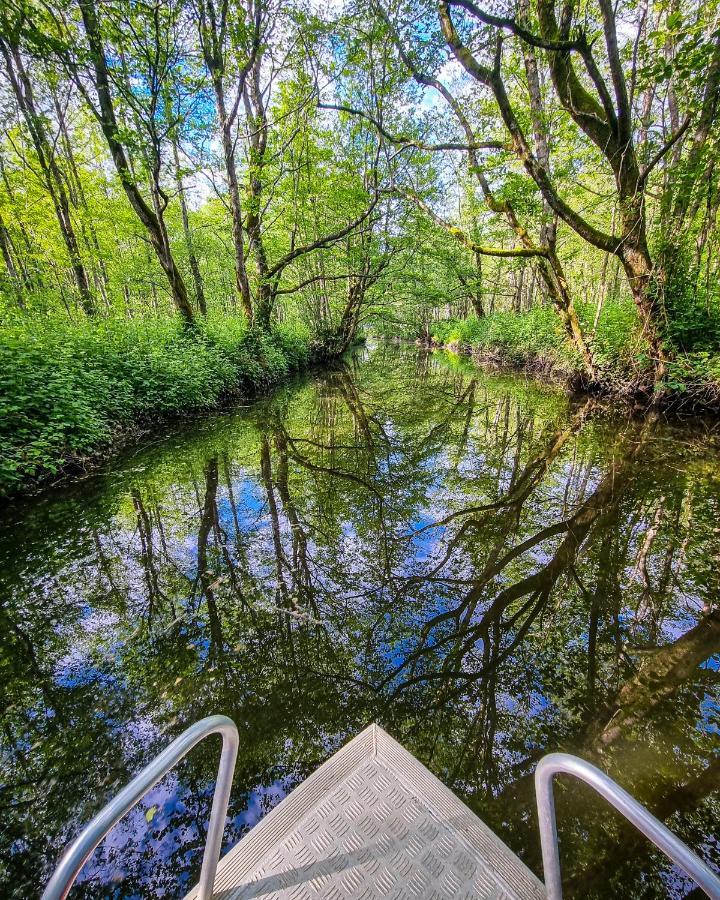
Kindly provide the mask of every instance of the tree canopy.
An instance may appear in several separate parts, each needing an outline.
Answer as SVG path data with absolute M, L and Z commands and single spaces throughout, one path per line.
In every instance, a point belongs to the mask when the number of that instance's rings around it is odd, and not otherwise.
M 439 271 L 445 294 L 428 303 L 437 310 L 455 303 L 482 316 L 489 294 L 502 307 L 511 284 L 521 304 L 550 302 L 590 377 L 597 377 L 592 334 L 606 302 L 631 300 L 657 377 L 675 353 L 717 341 L 715 257 L 718 196 L 715 173 L 720 47 L 717 3 L 633 0 L 618 4 L 515 0 L 483 6 L 467 0 L 440 2 L 347 2 L 341 7 L 273 0 L 183 0 L 131 2 L 75 0 L 10 0 L 3 4 L 0 221 L 3 315 L 64 310 L 71 315 L 130 315 L 171 303 L 188 323 L 211 310 L 239 310 L 265 328 L 275 318 L 298 314 L 320 329 L 354 329 L 367 295 L 381 280 L 391 319 L 417 319 L 417 301 Z M 578 311 L 591 298 L 598 310 L 589 325 Z M 419 243 L 436 257 L 427 267 Z
M 82 376 L 89 385 L 98 366 L 124 384 L 127 375 L 97 335 L 107 322 L 133 344 L 139 329 L 164 335 L 169 320 L 234 359 L 248 350 L 237 335 L 270 334 L 279 324 L 304 336 L 307 358 L 342 353 L 366 329 L 559 366 L 585 385 L 640 394 L 646 403 L 698 383 L 700 400 L 720 407 L 720 292 L 718 288 L 717 172 L 720 38 L 717 2 L 570 0 L 504 0 L 483 6 L 471 0 L 352 0 L 327 6 L 303 0 L 6 0 L 0 12 L 0 327 L 8 417 L 21 410 L 27 434 L 44 447 L 34 415 L 47 405 L 38 393 L 19 392 L 35 357 L 63 362 L 79 344 L 96 348 Z M 35 450 L 12 470 L 33 471 Z M 123 417 L 105 409 L 110 432 Z

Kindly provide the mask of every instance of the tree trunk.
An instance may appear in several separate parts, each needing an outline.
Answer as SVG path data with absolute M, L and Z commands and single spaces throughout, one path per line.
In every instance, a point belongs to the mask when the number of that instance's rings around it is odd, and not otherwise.
M 6 237 L 10 251 L 13 253 L 17 268 L 19 268 L 25 286 L 29 291 L 34 287 L 42 287 L 43 281 L 40 271 L 31 271 L 33 256 L 33 244 L 28 229 L 20 222 L 20 218 L 17 214 L 17 205 L 15 199 L 15 193 L 6 172 L 2 157 L 0 154 L 0 173 L 8 198 L 12 205 L 13 219 L 20 224 L 18 231 L 23 247 L 25 258 L 14 241 L 8 228 L 6 232 Z
M 482 286 L 482 255 L 476 252 L 474 255 L 475 259 L 476 279 L 476 285 L 475 290 L 470 292 L 470 299 L 475 316 L 479 319 L 484 317 L 483 297 Z
M 225 646 L 223 632 L 215 595 L 214 585 L 217 575 L 210 570 L 208 555 L 210 535 L 215 529 L 218 517 L 217 505 L 218 471 L 218 456 L 213 456 L 208 461 L 205 468 L 205 487 L 197 539 L 197 571 L 199 586 L 207 604 L 210 640 L 209 659 L 214 662 L 223 658 Z
M 190 228 L 188 211 L 179 158 L 177 140 L 172 138 L 172 147 L 176 181 L 181 210 L 183 231 L 186 243 L 195 292 L 195 298 L 199 313 L 204 317 L 207 315 L 207 308 L 204 288 Z
M 628 234 L 621 253 L 621 261 L 628 280 L 632 296 L 641 320 L 643 335 L 648 342 L 652 356 L 655 382 L 658 383 L 663 380 L 667 372 L 668 355 L 658 329 L 658 322 L 661 321 L 662 307 L 659 296 L 659 290 L 662 284 L 662 275 L 658 276 L 654 268 L 642 231 L 639 241 L 635 235 Z
M 537 159 L 546 170 L 550 172 L 550 153 L 546 121 L 546 115 L 543 101 L 535 48 L 528 44 L 523 43 L 522 47 L 526 72 Z M 540 235 L 541 242 L 555 251 L 557 229 L 556 224 L 556 217 L 547 199 L 543 195 L 542 200 L 542 221 Z M 529 0 L 519 0 L 519 11 L 522 18 L 527 19 L 530 13 Z
M 76 209 L 82 209 L 85 213 L 89 213 L 89 208 L 76 162 L 72 147 L 72 143 L 68 130 L 64 112 L 56 91 L 52 88 L 52 97 L 59 125 L 64 154 L 68 164 L 69 170 L 68 186 L 71 200 Z M 84 221 L 81 221 L 81 229 L 87 249 L 94 257 L 94 279 L 95 285 L 107 307 L 111 308 L 107 292 L 108 280 L 107 272 L 100 248 L 96 230 L 91 215 L 86 216 L 89 238 L 86 233 Z
M 261 58 L 259 53 L 245 86 L 243 97 L 247 115 L 247 123 L 249 134 L 249 155 L 246 194 L 246 211 L 245 226 L 249 245 L 255 260 L 259 282 L 255 315 L 255 322 L 262 328 L 269 328 L 275 297 L 275 292 L 271 277 L 263 236 L 262 208 L 263 172 L 268 135 L 267 112 L 265 106 L 266 101 L 260 85 Z
M 37 113 L 31 82 L 25 69 L 21 54 L 17 46 L 11 45 L 0 39 L 0 49 L 4 57 L 9 80 L 31 136 L 45 184 L 52 201 L 62 236 L 69 256 L 75 282 L 82 307 L 88 315 L 94 315 L 95 307 L 70 214 L 70 206 L 63 176 L 58 166 L 53 147 L 48 137 L 42 117 Z
M 622 686 L 611 708 L 595 719 L 588 727 L 588 746 L 596 753 L 601 754 L 624 734 L 626 734 L 663 701 L 674 695 L 696 669 L 720 648 L 720 613 L 710 613 L 675 641 L 654 651 L 643 660 L 636 675 Z
M 708 179 L 708 191 L 705 214 L 702 225 L 695 242 L 694 268 L 697 272 L 700 268 L 703 253 L 709 238 L 716 228 L 717 216 L 720 209 L 720 191 L 715 184 L 713 177 L 714 166 L 710 171 Z
M 20 309 L 24 309 L 23 293 L 23 280 L 18 272 L 14 259 L 12 249 L 12 244 L 9 233 L 0 214 L 0 251 L 4 261 L 15 298 Z
M 119 138 L 119 131 L 112 99 L 106 61 L 94 0 L 80 0 L 80 7 L 85 32 L 87 36 L 94 73 L 94 82 L 98 99 L 100 124 L 126 195 L 134 211 L 144 227 L 169 284 L 173 301 L 178 311 L 187 325 L 194 324 L 194 316 L 184 281 L 172 255 L 162 214 L 153 211 L 143 197 L 133 177 L 125 150 Z
M 369 274 L 369 260 L 366 260 L 363 266 L 363 270 L 356 279 L 351 279 L 348 288 L 348 295 L 338 329 L 338 341 L 337 352 L 341 354 L 348 350 L 355 338 L 359 321 L 360 313 L 367 291 L 371 285 L 377 281 L 377 275 Z
M 231 211 L 233 248 L 235 261 L 235 281 L 242 308 L 249 322 L 253 321 L 253 310 L 246 263 L 243 230 L 243 222 L 232 131 L 232 120 L 228 117 L 221 72 L 213 72 L 213 83 L 220 126 Z
M 231 213 L 233 246 L 235 266 L 235 289 L 249 323 L 253 321 L 253 312 L 243 235 L 243 220 L 238 181 L 233 130 L 240 101 L 243 94 L 248 73 L 260 44 L 259 16 L 261 12 L 260 6 L 255 7 L 252 24 L 248 18 L 247 24 L 251 27 L 247 35 L 251 44 L 247 57 L 237 73 L 237 91 L 232 108 L 228 111 L 224 84 L 226 44 L 228 39 L 227 15 L 227 5 L 217 10 L 212 0 L 200 0 L 197 6 L 200 42 L 204 60 L 212 81 L 220 129 Z

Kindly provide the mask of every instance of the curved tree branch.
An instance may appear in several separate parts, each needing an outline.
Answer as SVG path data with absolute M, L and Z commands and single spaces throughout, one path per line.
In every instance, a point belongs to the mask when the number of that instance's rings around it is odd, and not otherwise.
M 371 214 L 381 198 L 377 194 L 361 215 L 344 227 L 307 244 L 295 248 L 284 255 L 268 271 L 266 275 L 267 280 L 280 276 L 285 268 L 297 258 L 319 249 L 326 248 L 346 236 L 366 220 Z
M 450 142 L 432 144 L 423 142 L 406 135 L 393 135 L 376 119 L 363 111 L 346 105 L 318 102 L 317 108 L 340 111 L 361 118 L 371 123 L 382 136 L 392 143 L 431 152 L 454 150 L 464 151 L 475 150 L 511 150 L 511 148 L 499 141 L 490 141 L 466 143 Z
M 600 98 L 600 103 L 586 90 L 578 76 L 569 54 L 560 52 L 548 53 L 553 82 L 564 107 L 595 144 L 603 151 L 616 139 L 618 132 L 617 114 L 610 93 L 594 59 L 591 46 L 586 43 L 580 53 L 586 68 Z M 556 40 L 562 33 L 555 15 L 554 0 L 538 0 L 538 17 L 541 31 L 545 40 Z
M 492 90 L 504 122 L 511 136 L 515 152 L 553 210 L 584 239 L 595 246 L 609 253 L 617 253 L 620 245 L 619 239 L 595 228 L 560 197 L 550 179 L 549 174 L 532 152 L 516 117 L 499 70 L 497 53 L 493 69 L 481 64 L 463 43 L 452 21 L 447 0 L 441 0 L 437 7 L 443 35 L 454 56 L 474 79 Z
M 632 115 L 626 81 L 617 40 L 617 29 L 615 17 L 615 7 L 611 0 L 598 0 L 602 16 L 610 70 L 617 106 L 618 137 L 622 143 L 630 142 L 632 129 Z
M 396 187 L 393 192 L 400 195 L 412 202 L 421 210 L 437 225 L 445 230 L 461 244 L 474 253 L 487 256 L 506 258 L 530 258 L 547 256 L 549 250 L 545 247 L 536 247 L 498 248 L 481 245 L 474 241 L 464 232 L 459 228 L 448 223 L 434 212 L 431 207 L 427 204 L 417 195 L 406 189 Z
M 640 182 L 643 184 L 651 172 L 667 153 L 681 138 L 688 128 L 692 120 L 692 116 L 687 116 L 683 122 L 663 145 L 647 164 L 641 169 L 640 176 Z
M 484 24 L 509 31 L 530 45 L 540 49 L 565 52 L 576 51 L 580 52 L 583 39 L 579 38 L 575 40 L 550 40 L 534 34 L 522 25 L 513 17 L 507 17 L 495 15 L 482 10 L 471 0 L 448 0 L 450 5 L 460 7 L 464 9 Z

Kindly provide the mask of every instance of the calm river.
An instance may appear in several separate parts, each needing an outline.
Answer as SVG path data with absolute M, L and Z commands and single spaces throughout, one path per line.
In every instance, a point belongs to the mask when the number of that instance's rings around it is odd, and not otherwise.
M 720 435 L 709 428 L 630 422 L 589 401 L 569 401 L 564 392 L 523 378 L 488 374 L 448 356 L 377 347 L 330 371 L 303 378 L 242 409 L 202 418 L 128 454 L 91 478 L 3 508 L 0 529 L 0 896 L 36 897 L 66 841 L 112 794 L 187 725 L 210 713 L 225 713 L 237 722 L 242 736 L 226 842 L 233 842 L 343 743 L 373 720 L 381 724 L 467 802 L 537 872 L 540 866 L 531 774 L 545 751 L 569 750 L 605 768 L 714 866 L 720 866 Z M 197 878 L 220 742 L 204 743 L 111 834 L 84 870 L 77 897 L 179 897 Z M 575 783 L 557 793 L 567 897 L 685 897 L 691 886 L 584 788 Z

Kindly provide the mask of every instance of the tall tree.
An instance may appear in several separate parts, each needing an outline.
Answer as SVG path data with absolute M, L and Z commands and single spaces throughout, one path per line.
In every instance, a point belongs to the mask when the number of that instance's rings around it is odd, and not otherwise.
M 81 254 L 71 214 L 71 207 L 67 187 L 67 179 L 60 166 L 54 141 L 47 130 L 46 119 L 38 108 L 32 82 L 27 70 L 19 42 L 19 31 L 23 20 L 18 17 L 13 24 L 9 15 L 4 15 L 0 21 L 0 49 L 5 65 L 5 72 L 24 119 L 35 150 L 43 181 L 53 205 L 62 237 L 66 247 L 81 305 L 87 314 L 92 315 L 96 310 L 85 266 Z
M 511 200 L 507 197 L 499 198 L 487 172 L 487 166 L 480 155 L 483 151 L 504 149 L 502 142 L 480 139 L 461 103 L 442 80 L 425 71 L 419 61 L 406 47 L 397 28 L 383 8 L 377 4 L 378 15 L 388 29 L 395 47 L 403 64 L 418 84 L 437 93 L 452 112 L 461 129 L 465 142 L 449 142 L 431 144 L 407 137 L 390 134 L 376 118 L 352 107 L 342 106 L 345 111 L 369 119 L 384 132 L 385 137 L 397 144 L 436 152 L 461 151 L 466 153 L 469 170 L 476 179 L 488 209 L 503 218 L 516 238 L 518 245 L 517 249 L 493 248 L 479 243 L 439 216 L 412 191 L 400 189 L 406 197 L 415 203 L 472 252 L 476 261 L 483 256 L 506 258 L 516 257 L 536 260 L 548 295 L 558 311 L 568 337 L 579 353 L 588 377 L 594 381 L 596 371 L 591 351 L 584 336 L 556 248 L 556 229 L 546 213 L 540 232 L 539 240 L 533 238 L 527 226 L 523 224 Z M 535 117 L 537 133 L 547 157 L 547 137 L 542 122 L 541 98 L 535 97 Z
M 180 201 L 182 225 L 194 287 L 196 304 L 201 315 L 207 316 L 207 304 L 203 282 L 189 218 L 188 206 L 178 144 L 178 138 L 175 134 L 170 137 L 171 142 L 175 177 L 179 202 Z
M 163 110 L 162 97 L 164 82 L 171 76 L 173 61 L 169 48 L 173 47 L 173 39 L 166 31 L 173 26 L 174 4 L 163 11 L 158 5 L 151 8 L 125 9 L 123 14 L 134 20 L 129 23 L 144 70 L 142 87 L 137 91 L 142 105 L 136 120 L 144 125 L 149 166 L 150 188 L 152 206 L 144 199 L 137 176 L 130 163 L 127 145 L 127 131 L 119 123 L 112 91 L 111 78 L 98 9 L 91 0 L 78 0 L 90 64 L 89 69 L 84 69 L 72 58 L 70 64 L 75 81 L 97 118 L 105 138 L 127 199 L 146 231 L 151 245 L 166 276 L 173 302 L 184 321 L 190 324 L 195 320 L 184 279 L 174 258 L 164 214 L 169 201 L 161 183 L 162 145 L 167 126 L 159 122 Z M 65 60 L 69 59 L 71 47 L 65 46 Z M 133 90 L 130 84 L 127 88 L 126 99 Z M 122 18 L 114 23 L 115 29 L 122 24 Z M 85 82 L 85 76 L 89 77 L 91 87 Z
M 234 0 L 197 0 L 199 36 L 203 58 L 211 79 L 220 129 L 227 187 L 232 224 L 232 237 L 235 271 L 235 286 L 243 310 L 248 320 L 252 321 L 253 311 L 246 257 L 244 227 L 236 153 L 238 114 L 249 72 L 259 51 L 267 16 L 263 14 L 263 0 L 249 0 L 247 7 Z M 235 84 L 229 86 L 231 78 Z
M 648 243 L 646 197 L 648 176 L 686 131 L 689 121 L 682 122 L 647 163 L 642 166 L 638 158 L 631 90 L 622 57 L 615 8 L 606 0 L 598 0 L 599 18 L 602 28 L 605 57 L 599 64 L 595 48 L 577 19 L 573 6 L 565 5 L 559 20 L 554 0 L 539 0 L 537 10 L 539 33 L 534 33 L 515 16 L 502 16 L 486 12 L 471 0 L 443 0 L 437 5 L 440 26 L 449 50 L 474 80 L 491 90 L 517 156 L 552 210 L 590 245 L 620 258 L 652 353 L 656 381 L 664 378 L 670 353 L 662 334 L 663 312 L 658 277 Z M 618 234 L 611 234 L 593 224 L 561 196 L 543 159 L 528 139 L 509 94 L 503 72 L 503 34 L 515 34 L 522 43 L 545 50 L 553 84 L 562 107 L 602 155 L 614 177 L 618 209 Z M 490 62 L 482 61 L 458 31 L 451 8 L 462 8 L 470 19 L 495 33 L 495 50 Z M 583 67 L 582 76 L 576 67 L 576 58 Z

